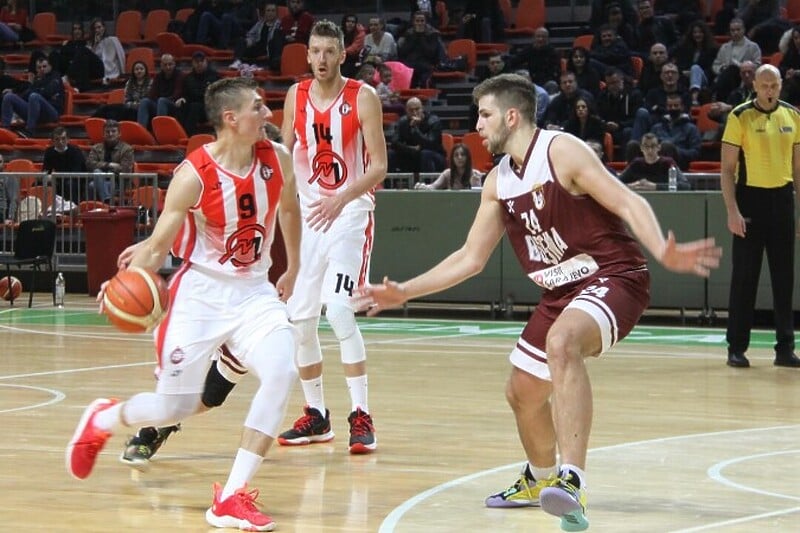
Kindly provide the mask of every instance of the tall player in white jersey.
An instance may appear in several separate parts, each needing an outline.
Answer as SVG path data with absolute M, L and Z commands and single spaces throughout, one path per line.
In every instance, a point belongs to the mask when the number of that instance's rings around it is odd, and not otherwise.
M 322 377 L 322 354 L 317 330 L 323 304 L 326 317 L 340 344 L 341 358 L 351 399 L 349 452 L 370 453 L 377 445 L 368 404 L 365 347 L 350 300 L 353 289 L 367 280 L 373 235 L 374 188 L 385 178 L 387 161 L 380 100 L 371 86 L 341 76 L 340 66 L 346 58 L 341 27 L 324 19 L 315 24 L 310 34 L 308 60 L 314 76 L 291 87 L 285 100 L 282 133 L 283 141 L 292 151 L 304 224 L 300 268 L 295 292 L 288 302 L 290 315 L 299 332 L 297 362 L 306 404 L 303 415 L 277 441 L 284 445 L 301 445 L 329 441 L 334 437 L 324 399 Z
M 544 289 L 542 298 L 510 356 L 512 367 L 506 393 L 528 461 L 518 481 L 507 490 L 488 497 L 485 504 L 490 507 L 542 506 L 545 511 L 561 518 L 562 530 L 579 531 L 587 528 L 585 463 L 592 418 L 592 394 L 584 358 L 598 356 L 630 332 L 649 302 L 649 275 L 640 248 L 626 230 L 623 221 L 656 259 L 668 269 L 705 276 L 719 264 L 720 250 L 710 238 L 677 245 L 671 231 L 665 239 L 650 205 L 611 176 L 588 146 L 572 135 L 536 129 L 536 99 L 533 85 L 521 76 L 506 73 L 483 82 L 472 92 L 479 109 L 477 129 L 491 153 L 506 154 L 485 180 L 478 211 L 464 245 L 432 269 L 402 284 L 384 279 L 383 284 L 357 290 L 357 306 L 370 309 L 370 314 L 452 286 L 481 271 L 505 231 L 525 273 Z M 557 466 L 557 451 L 562 465 Z
M 79 480 L 89 476 L 106 441 L 121 427 L 164 426 L 221 403 L 234 384 L 220 378 L 206 380 L 220 366 L 232 375 L 250 371 L 261 381 L 244 424 L 241 443 L 225 487 L 214 484 L 214 502 L 205 514 L 209 525 L 270 532 L 276 524 L 255 505 L 255 492 L 245 488 L 256 472 L 279 429 L 297 372 L 294 362 L 296 341 L 285 303 L 292 294 L 299 266 L 301 222 L 290 156 L 284 146 L 263 139 L 263 127 L 270 114 L 250 79 L 234 78 L 211 83 L 205 94 L 206 113 L 217 131 L 217 140 L 191 153 L 176 170 L 167 193 L 164 210 L 150 237 L 134 248 L 129 266 L 158 270 L 170 248 L 184 263 L 170 281 L 171 306 L 167 315 L 154 332 L 160 373 L 155 393 L 140 393 L 125 401 L 97 399 L 86 409 L 66 450 L 67 470 Z M 273 286 L 267 278 L 276 217 L 280 222 L 287 253 L 287 270 Z M 231 349 L 222 366 L 211 364 L 218 349 Z M 210 382 L 226 390 L 207 390 Z

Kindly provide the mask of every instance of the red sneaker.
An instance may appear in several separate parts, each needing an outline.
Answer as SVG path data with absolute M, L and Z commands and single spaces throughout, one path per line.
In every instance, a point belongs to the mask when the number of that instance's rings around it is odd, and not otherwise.
M 85 410 L 73 436 L 66 449 L 66 466 L 71 475 L 78 479 L 85 479 L 90 475 L 100 452 L 112 434 L 99 429 L 93 424 L 96 414 L 111 407 L 120 401 L 116 399 L 108 399 L 100 398 L 91 403 Z
M 349 453 L 353 454 L 365 454 L 370 453 L 376 449 L 377 443 L 374 425 L 371 416 L 359 407 L 349 415 L 348 420 L 350 427 Z
M 223 501 L 219 500 L 222 489 L 220 483 L 213 483 L 214 499 L 212 506 L 206 511 L 206 520 L 210 525 L 220 528 L 234 528 L 246 531 L 273 531 L 276 525 L 272 518 L 258 510 L 255 501 L 258 496 L 258 489 L 247 491 L 247 486 L 239 489 L 232 495 Z

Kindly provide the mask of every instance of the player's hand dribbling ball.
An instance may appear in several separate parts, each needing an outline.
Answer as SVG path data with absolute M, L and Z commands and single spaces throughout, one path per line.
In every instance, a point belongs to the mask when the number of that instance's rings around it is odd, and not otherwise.
M 3 276 L 0 280 L 0 297 L 4 300 L 9 302 L 12 298 L 13 293 L 13 299 L 18 299 L 22 291 L 22 284 L 18 278 L 14 277 Z
M 149 331 L 153 329 L 162 319 L 169 307 L 169 294 L 167 286 L 162 277 L 156 273 L 137 267 L 119 271 L 106 285 L 103 300 L 104 312 L 112 324 L 122 331 L 135 333 Z

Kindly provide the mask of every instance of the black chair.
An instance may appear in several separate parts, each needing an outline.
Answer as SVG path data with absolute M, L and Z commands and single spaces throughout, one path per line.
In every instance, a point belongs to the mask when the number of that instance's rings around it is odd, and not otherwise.
M 32 307 L 32 300 L 36 282 L 36 274 L 42 266 L 46 266 L 52 277 L 53 267 L 53 256 L 55 247 L 56 229 L 54 221 L 43 219 L 25 220 L 20 223 L 14 243 L 14 257 L 0 256 L 0 265 L 5 265 L 6 275 L 10 278 L 12 265 L 18 268 L 27 267 L 32 267 L 29 301 L 28 307 Z M 13 292 L 10 305 L 13 305 Z

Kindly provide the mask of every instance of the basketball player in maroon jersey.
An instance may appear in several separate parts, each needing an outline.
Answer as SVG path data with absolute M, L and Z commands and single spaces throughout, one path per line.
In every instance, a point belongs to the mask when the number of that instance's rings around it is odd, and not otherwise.
M 583 358 L 599 356 L 630 332 L 649 303 L 649 275 L 643 252 L 625 228 L 625 223 L 658 261 L 670 270 L 705 276 L 718 265 L 721 251 L 710 238 L 677 245 L 671 232 L 665 237 L 649 204 L 610 175 L 587 145 L 569 134 L 536 128 L 536 99 L 533 84 L 518 75 L 505 74 L 484 81 L 472 92 L 479 109 L 477 129 L 491 152 L 507 154 L 489 174 L 483 188 L 480 205 L 464 246 L 428 271 L 404 283 L 389 281 L 357 289 L 356 305 L 372 315 L 415 298 L 448 288 L 481 271 L 505 231 L 520 263 L 531 280 L 543 288 L 542 298 L 511 354 L 512 369 L 506 392 L 528 460 L 518 481 L 508 489 L 486 498 L 487 507 L 541 506 L 546 512 L 560 517 L 562 528 L 571 532 L 587 529 L 585 464 L 592 417 L 592 391 Z M 560 468 L 555 461 L 557 450 L 561 461 Z
M 312 27 L 308 49 L 308 61 L 313 72 L 313 79 L 301 81 L 290 88 L 285 99 L 282 139 L 292 151 L 302 214 L 304 222 L 300 267 L 294 294 L 288 303 L 290 315 L 299 332 L 297 362 L 306 404 L 303 415 L 277 439 L 281 445 L 299 445 L 330 441 L 334 436 L 324 398 L 322 379 L 322 354 L 317 330 L 322 309 L 340 345 L 341 359 L 351 399 L 349 452 L 354 454 L 369 453 L 376 449 L 377 443 L 367 401 L 366 351 L 350 299 L 353 289 L 367 281 L 374 226 L 374 188 L 385 178 L 387 161 L 380 100 L 371 86 L 341 76 L 341 66 L 346 57 L 341 26 L 323 19 Z
M 140 393 L 123 402 L 112 399 L 97 399 L 85 410 L 66 452 L 67 470 L 77 479 L 89 477 L 100 452 L 114 432 L 122 427 L 167 426 L 212 406 L 206 405 L 209 370 L 219 368 L 211 363 L 221 345 L 231 349 L 223 362 L 232 375 L 250 371 L 261 380 L 248 412 L 237 455 L 225 486 L 214 484 L 214 501 L 205 518 L 212 526 L 271 532 L 276 524 L 255 505 L 257 491 L 246 490 L 279 430 L 297 372 L 294 362 L 296 343 L 285 302 L 291 296 L 299 267 L 301 220 L 290 156 L 283 145 L 263 140 L 265 123 L 270 114 L 251 79 L 231 77 L 209 85 L 205 97 L 206 112 L 217 133 L 217 140 L 191 153 L 176 170 L 167 193 L 164 210 L 150 237 L 134 248 L 129 265 L 158 270 L 170 249 L 184 262 L 170 281 L 170 310 L 155 332 L 160 372 L 155 393 Z M 278 217 L 287 254 L 287 269 L 274 286 L 268 282 L 269 251 Z M 221 404 L 230 388 L 213 394 Z M 215 379 L 218 386 L 227 380 Z

